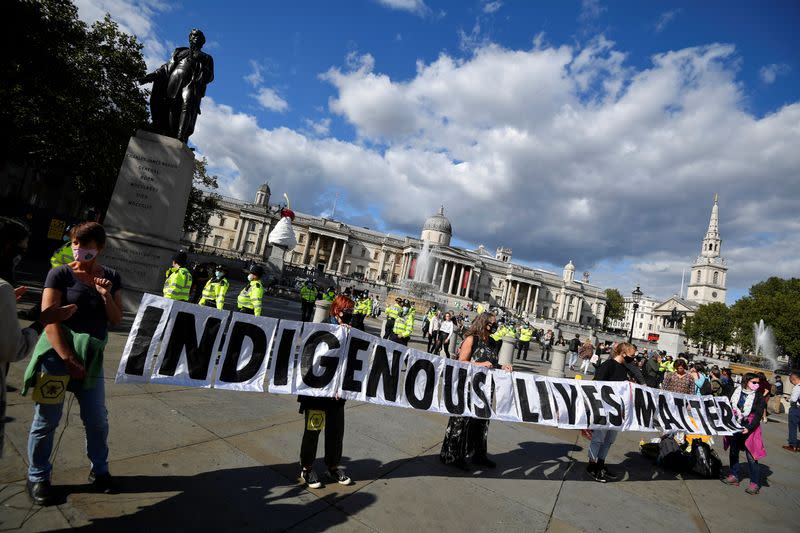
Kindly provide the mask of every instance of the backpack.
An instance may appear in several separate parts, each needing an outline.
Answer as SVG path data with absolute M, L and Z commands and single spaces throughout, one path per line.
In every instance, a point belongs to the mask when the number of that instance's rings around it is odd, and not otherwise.
M 713 391 L 712 386 L 710 380 L 706 378 L 700 388 L 700 394 L 704 396 L 707 395 L 712 395 Z
M 708 479 L 719 478 L 722 463 L 715 451 L 706 443 L 699 439 L 695 439 L 692 444 L 691 459 L 692 457 L 692 471 L 701 476 Z
M 580 341 L 574 338 L 570 340 L 569 345 L 569 350 L 572 352 L 577 352 L 580 346 Z
M 657 462 L 660 466 L 675 472 L 685 472 L 691 469 L 692 465 L 691 460 L 691 456 L 683 452 L 677 442 L 673 438 L 668 436 L 663 438 L 659 444 L 659 448 Z

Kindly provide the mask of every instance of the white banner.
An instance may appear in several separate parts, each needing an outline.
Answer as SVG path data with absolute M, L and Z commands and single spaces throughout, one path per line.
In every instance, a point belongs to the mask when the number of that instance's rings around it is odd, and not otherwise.
M 624 382 L 602 382 L 554 378 L 522 372 L 508 372 L 444 358 L 341 326 L 281 320 L 227 312 L 145 294 L 133 324 L 116 376 L 116 383 L 166 383 L 194 387 L 211 387 L 235 390 L 346 398 L 382 405 L 437 412 L 449 415 L 532 423 L 576 429 L 609 429 L 623 431 L 653 431 L 676 430 L 707 435 L 729 435 L 742 429 L 727 398 L 678 394 Z

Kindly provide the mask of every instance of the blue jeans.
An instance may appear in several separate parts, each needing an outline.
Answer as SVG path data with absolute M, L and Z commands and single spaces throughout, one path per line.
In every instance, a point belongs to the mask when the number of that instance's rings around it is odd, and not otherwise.
M 740 452 L 744 450 L 749 468 L 749 474 L 750 482 L 760 486 L 760 478 L 759 463 L 755 460 L 750 452 L 745 448 L 745 435 L 738 433 L 731 437 L 730 442 L 729 452 L 730 472 L 740 480 L 739 458 Z
M 589 449 L 589 461 L 596 462 L 599 460 L 605 461 L 611 446 L 617 438 L 617 431 L 609 430 L 602 430 L 596 429 L 592 431 L 592 437 Z
M 86 432 L 86 450 L 94 474 L 104 474 L 108 472 L 108 424 L 103 375 L 101 371 L 95 382 L 95 387 L 91 389 L 81 389 L 74 393 L 80 408 L 80 413 Z M 29 460 L 28 479 L 33 482 L 39 482 L 49 480 L 52 468 L 50 457 L 53 446 L 54 437 L 62 415 L 63 402 L 58 404 L 48 404 L 34 403 L 34 415 L 29 435 L 28 446 L 28 456 Z M 67 375 L 66 366 L 57 354 L 51 353 L 42 358 L 41 370 L 50 375 Z
M 800 407 L 793 406 L 789 408 L 788 417 L 788 444 L 797 448 L 798 444 L 797 433 L 800 426 Z
M 574 367 L 577 361 L 578 357 L 578 352 L 574 352 L 570 351 L 571 352 L 568 352 L 569 359 L 568 360 L 568 365 L 570 368 Z

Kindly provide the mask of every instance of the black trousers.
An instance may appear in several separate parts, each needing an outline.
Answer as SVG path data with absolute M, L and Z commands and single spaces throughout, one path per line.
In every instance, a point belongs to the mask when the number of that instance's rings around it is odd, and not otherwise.
M 388 318 L 386 322 L 384 334 L 383 338 L 385 339 L 389 339 L 393 332 L 394 325 L 396 320 L 392 318 Z
M 437 338 L 436 342 L 435 353 L 438 354 L 442 348 L 444 350 L 447 358 L 451 357 L 449 350 L 449 342 L 445 342 L 448 336 L 447 332 L 439 331 L 437 334 Z
M 517 354 L 516 358 L 519 359 L 521 354 L 523 356 L 523 360 L 527 360 L 527 357 L 530 344 L 530 341 L 519 341 L 517 347 Z
M 254 309 L 252 308 L 240 308 L 239 307 L 238 312 L 244 314 L 254 315 Z
M 439 335 L 439 331 L 429 331 L 429 334 L 427 336 L 427 350 L 425 351 L 431 352 L 432 348 L 433 348 L 437 345 Z
M 402 345 L 407 346 L 409 341 L 409 337 L 400 337 L 393 333 L 392 333 L 390 337 L 390 340 L 397 343 Z
M 306 322 L 312 320 L 313 316 L 314 306 L 314 302 L 307 301 L 305 300 L 301 300 L 301 321 Z
M 332 469 L 339 466 L 342 456 L 344 429 L 344 402 L 336 402 L 325 409 L 325 453 L 324 460 L 327 467 Z M 319 436 L 321 431 L 308 430 L 309 409 L 305 409 L 305 427 L 301 442 L 300 459 L 302 468 L 311 468 L 316 458 Z

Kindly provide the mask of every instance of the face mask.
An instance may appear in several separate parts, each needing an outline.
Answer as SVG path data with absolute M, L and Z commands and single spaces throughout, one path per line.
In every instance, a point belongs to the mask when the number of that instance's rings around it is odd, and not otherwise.
M 753 391 L 757 391 L 759 389 L 760 385 L 757 383 L 748 383 L 748 388 Z
M 95 259 L 98 253 L 97 249 L 93 248 L 85 248 L 78 246 L 72 245 L 73 256 L 76 261 L 83 262 L 87 262 Z
M 353 315 L 353 310 L 351 309 L 346 309 L 342 311 L 340 315 L 340 319 L 343 324 L 348 324 L 351 322 Z
M 249 274 L 247 278 L 249 280 L 247 281 L 252 281 L 256 279 L 256 276 L 253 274 Z
M 408 307 L 404 307 L 402 308 L 403 314 L 404 314 L 408 313 L 409 309 Z
M 221 271 L 215 271 L 215 274 L 216 278 L 222 278 L 224 273 Z
M 498 327 L 496 323 L 493 323 L 488 326 L 489 331 L 493 333 L 497 331 Z
M 64 235 L 62 240 L 65 242 L 69 242 L 71 239 L 72 238 L 68 235 Z
M 634 361 L 634 357 L 632 356 L 624 356 L 624 358 L 625 362 L 630 364 L 631 363 Z

